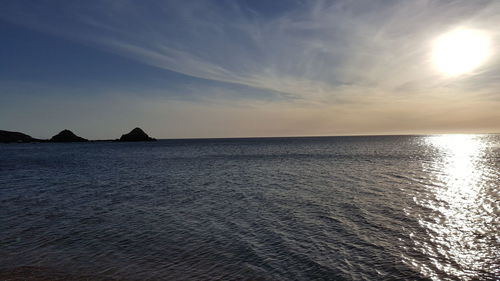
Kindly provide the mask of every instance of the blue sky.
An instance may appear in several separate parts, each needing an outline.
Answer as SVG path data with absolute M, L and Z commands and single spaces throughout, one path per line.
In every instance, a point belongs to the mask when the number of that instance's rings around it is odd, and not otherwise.
M 37 137 L 47 138 L 66 127 L 87 138 L 114 138 L 138 125 L 154 136 L 166 138 L 366 134 L 475 132 L 500 132 L 499 94 L 500 74 L 498 56 L 494 53 L 477 69 L 459 77 L 446 77 L 434 69 L 430 60 L 432 43 L 439 35 L 456 28 L 481 30 L 490 36 L 493 50 L 499 45 L 500 3 L 493 1 L 433 1 L 427 0 L 385 1 L 283 1 L 162 1 L 104 0 L 88 1 L 0 0 L 0 121 L 0 129 L 22 131 Z

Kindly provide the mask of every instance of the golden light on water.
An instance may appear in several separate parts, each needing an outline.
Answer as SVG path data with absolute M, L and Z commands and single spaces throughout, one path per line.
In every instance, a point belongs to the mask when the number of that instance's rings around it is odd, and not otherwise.
M 417 245 L 432 262 L 435 268 L 458 277 L 462 280 L 471 280 L 478 276 L 470 276 L 470 272 L 476 272 L 487 271 L 494 258 L 496 249 L 490 245 L 495 234 L 494 224 L 496 219 L 495 208 L 495 198 L 497 190 L 497 171 L 489 165 L 486 159 L 488 148 L 484 137 L 472 135 L 446 135 L 428 137 L 426 141 L 428 146 L 435 151 L 435 159 L 423 168 L 433 180 L 433 185 L 429 187 L 429 192 L 415 199 L 417 204 L 433 211 L 427 215 L 419 217 L 419 223 L 426 231 L 428 235 L 428 240 L 416 241 Z M 425 266 L 421 266 L 421 271 L 426 275 L 435 280 L 441 280 L 436 272 Z
M 470 72 L 483 64 L 490 55 L 491 51 L 491 44 L 490 39 L 487 33 L 482 31 L 470 29 L 457 29 L 446 33 L 437 38 L 434 43 L 432 56 L 432 60 L 436 68 L 441 72 L 448 76 L 455 76 Z

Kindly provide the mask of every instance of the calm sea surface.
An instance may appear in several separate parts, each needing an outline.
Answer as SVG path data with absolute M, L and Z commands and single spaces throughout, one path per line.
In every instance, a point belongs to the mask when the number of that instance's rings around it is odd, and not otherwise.
M 63 271 L 73 274 L 115 278 L 121 280 L 464 280 L 500 280 L 500 135 L 444 135 L 440 136 L 404 136 L 175 140 L 165 140 L 148 143 L 0 144 L 0 269 L 7 270 L 21 266 L 33 266 Z

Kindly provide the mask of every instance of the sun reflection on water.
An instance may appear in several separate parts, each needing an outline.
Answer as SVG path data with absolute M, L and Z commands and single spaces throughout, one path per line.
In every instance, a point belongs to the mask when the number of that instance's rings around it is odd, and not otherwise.
M 424 164 L 424 170 L 428 173 L 432 183 L 426 192 L 415 198 L 415 202 L 419 205 L 430 211 L 418 216 L 419 223 L 426 231 L 426 238 L 419 237 L 415 243 L 431 262 L 431 267 L 422 265 L 419 267 L 424 274 L 435 280 L 442 280 L 438 273 L 442 272 L 463 280 L 472 280 L 480 277 L 477 272 L 482 272 L 486 275 L 491 276 L 494 265 L 495 253 L 496 249 L 493 245 L 498 238 L 495 230 L 497 202 L 496 197 L 498 190 L 497 173 L 487 160 L 488 147 L 485 137 L 476 135 L 444 135 L 427 137 L 424 142 L 433 152 L 433 160 Z

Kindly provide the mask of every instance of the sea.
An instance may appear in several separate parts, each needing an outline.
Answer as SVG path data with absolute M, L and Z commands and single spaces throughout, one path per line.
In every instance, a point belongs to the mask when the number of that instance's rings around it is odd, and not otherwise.
M 0 272 L 5 280 L 38 280 L 34 279 L 8 279 L 21 271 L 45 272 L 45 280 L 51 280 L 51 271 L 68 276 L 65 280 L 400 280 L 500 280 L 500 135 L 424 135 L 420 136 L 373 136 L 162 140 L 154 142 L 121 143 L 116 142 L 0 144 Z

